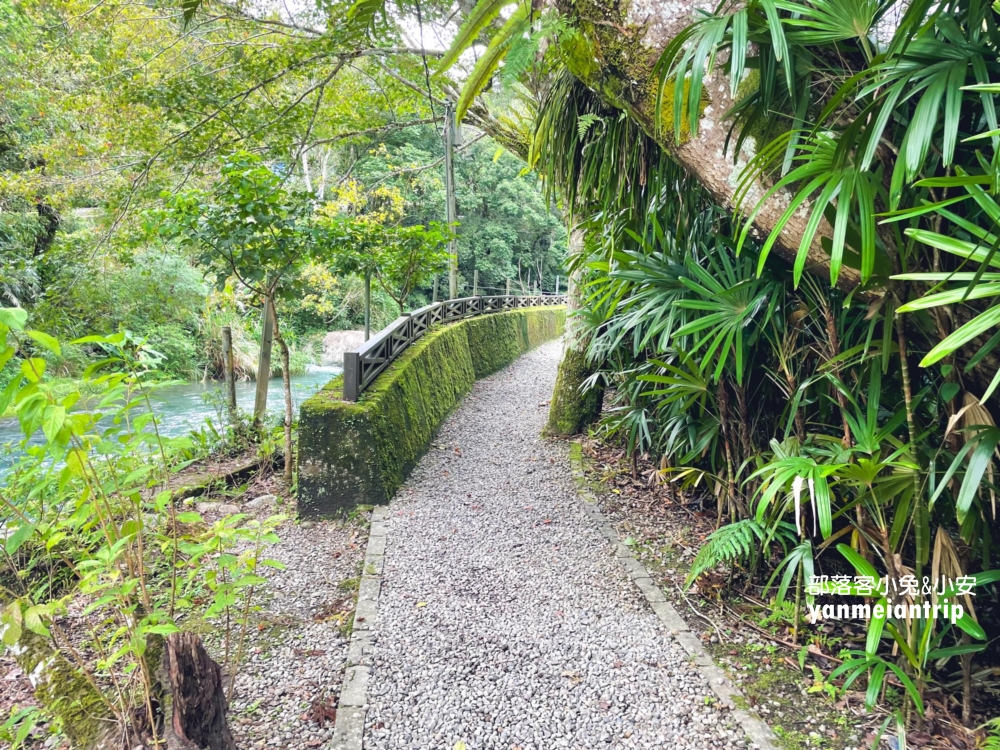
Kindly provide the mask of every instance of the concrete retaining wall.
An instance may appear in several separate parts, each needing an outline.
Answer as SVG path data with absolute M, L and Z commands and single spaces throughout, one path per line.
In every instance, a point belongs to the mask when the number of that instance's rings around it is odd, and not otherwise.
M 342 377 L 337 377 L 301 406 L 299 425 L 298 476 L 298 516 L 305 518 L 330 517 L 361 505 L 387 503 L 429 445 L 445 416 L 454 408 L 476 380 L 499 370 L 539 344 L 563 334 L 565 308 L 539 307 L 478 316 L 433 330 L 408 349 L 354 403 L 342 401 Z

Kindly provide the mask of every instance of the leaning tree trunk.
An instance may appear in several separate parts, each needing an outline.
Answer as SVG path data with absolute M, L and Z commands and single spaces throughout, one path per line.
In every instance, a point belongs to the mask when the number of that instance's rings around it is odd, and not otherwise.
M 50 716 L 56 719 L 73 747 L 95 750 L 118 750 L 121 746 L 122 722 L 113 710 L 110 701 L 103 697 L 96 684 L 75 667 L 49 640 L 31 632 L 24 632 L 14 651 L 19 666 L 25 674 L 31 675 L 35 696 Z
M 704 186 L 719 205 L 734 210 L 734 197 L 742 169 L 760 146 L 751 135 L 745 143 L 743 152 L 736 156 L 726 142 L 731 125 L 724 115 L 733 106 L 728 79 L 717 72 L 705 79 L 703 105 L 698 132 L 693 139 L 684 124 L 680 143 L 674 139 L 673 107 L 666 102 L 658 128 L 656 118 L 656 97 L 659 83 L 653 68 L 665 47 L 696 18 L 696 10 L 713 10 L 716 4 L 707 0 L 608 0 L 604 2 L 581 4 L 566 0 L 553 0 L 559 11 L 572 21 L 578 32 L 560 41 L 562 56 L 569 70 L 610 105 L 625 111 Z M 775 251 L 793 261 L 808 220 L 808 212 L 798 211 L 781 231 Z M 760 236 L 770 233 L 787 207 L 790 197 L 781 190 L 765 203 L 756 217 L 754 233 Z M 810 250 L 807 268 L 829 278 L 829 254 L 821 247 L 820 236 L 829 237 L 833 232 L 824 220 Z M 838 285 L 850 290 L 860 282 L 859 270 L 843 266 Z M 753 203 L 767 191 L 759 182 L 750 189 L 747 200 Z
M 573 312 L 583 307 L 580 272 L 576 271 L 570 275 L 567 293 L 568 299 L 564 353 L 559 368 L 551 402 L 546 434 L 562 436 L 568 436 L 580 433 L 599 416 L 603 401 L 603 387 L 593 387 L 585 391 L 582 386 L 595 370 L 586 357 L 589 336 Z M 573 229 L 570 234 L 570 257 L 584 252 L 582 229 Z

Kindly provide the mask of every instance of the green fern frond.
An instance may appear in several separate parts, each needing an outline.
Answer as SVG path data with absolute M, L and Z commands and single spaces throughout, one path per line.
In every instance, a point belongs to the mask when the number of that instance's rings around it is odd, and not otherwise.
M 722 563 L 732 564 L 743 561 L 750 561 L 756 558 L 759 546 L 763 541 L 766 529 L 751 517 L 721 527 L 709 536 L 699 551 L 693 563 L 685 585 L 688 586 L 702 573 Z
M 988 731 L 984 741 L 983 750 L 1000 750 L 1000 717 L 989 721 L 983 727 Z
M 521 80 L 536 63 L 540 47 L 540 43 L 544 35 L 544 31 L 536 31 L 532 33 L 515 36 L 512 40 L 507 53 L 501 73 L 501 80 L 505 86 L 512 85 Z
M 484 53 L 477 62 L 463 86 L 456 108 L 456 116 L 460 121 L 478 94 L 486 88 L 500 63 L 508 51 L 511 40 L 524 33 L 530 25 L 527 6 L 521 5 L 493 37 Z
M 603 122 L 603 118 L 593 113 L 579 116 L 577 123 L 578 137 L 582 140 L 591 126 L 598 122 Z
M 503 8 L 510 4 L 510 0 L 480 0 L 472 12 L 461 25 L 451 45 L 439 63 L 436 73 L 438 75 L 448 70 L 466 50 L 474 44 L 480 34 L 487 25 L 497 18 Z

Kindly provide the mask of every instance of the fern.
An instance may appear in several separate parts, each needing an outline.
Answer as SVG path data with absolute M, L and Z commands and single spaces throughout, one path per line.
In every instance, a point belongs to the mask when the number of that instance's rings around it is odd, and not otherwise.
M 504 59 L 504 65 L 500 72 L 500 80 L 506 86 L 512 86 L 522 79 L 535 64 L 538 57 L 541 42 L 544 37 L 544 32 L 537 31 L 532 33 L 520 35 L 512 39 Z
M 589 128 L 598 122 L 603 122 L 603 118 L 593 113 L 579 115 L 577 122 L 578 137 L 582 140 L 586 134 Z
M 766 529 L 754 519 L 748 518 L 720 527 L 708 537 L 696 556 L 685 584 L 686 588 L 702 573 L 722 563 L 732 564 L 744 561 L 748 562 L 756 559 L 759 546 L 764 540 Z
M 982 750 L 1000 750 L 1000 718 L 995 718 L 985 723 L 982 727 L 988 731 L 982 746 Z

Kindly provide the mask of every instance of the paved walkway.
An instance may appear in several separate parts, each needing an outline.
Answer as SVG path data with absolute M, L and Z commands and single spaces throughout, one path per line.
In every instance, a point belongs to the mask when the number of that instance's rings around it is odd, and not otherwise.
M 742 748 L 743 733 L 716 703 L 704 679 L 647 605 L 577 495 L 564 444 L 540 440 L 560 353 L 560 342 L 549 343 L 528 354 L 506 370 L 482 381 L 446 422 L 436 442 L 390 506 L 384 574 L 378 606 L 364 748 L 460 749 L 497 748 L 531 750 L 614 748 Z

